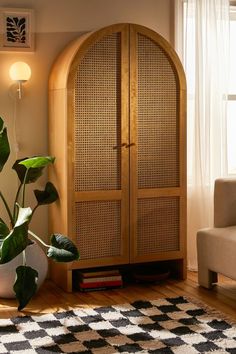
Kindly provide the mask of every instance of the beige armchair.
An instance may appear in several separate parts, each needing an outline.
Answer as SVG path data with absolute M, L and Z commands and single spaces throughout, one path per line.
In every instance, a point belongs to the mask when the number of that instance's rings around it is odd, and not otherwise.
M 224 178 L 215 180 L 214 199 L 214 227 L 200 230 L 197 233 L 198 274 L 198 279 L 199 285 L 208 288 L 212 287 L 213 283 L 217 282 L 217 273 L 220 273 L 232 279 L 236 280 L 236 179 Z

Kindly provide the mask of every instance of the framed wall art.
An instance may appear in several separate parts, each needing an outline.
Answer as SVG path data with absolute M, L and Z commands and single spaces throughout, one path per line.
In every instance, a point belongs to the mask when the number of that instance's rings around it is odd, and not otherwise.
M 34 51 L 35 42 L 34 37 L 35 36 L 34 29 L 34 12 L 32 9 L 12 8 L 0 8 L 0 51 Z

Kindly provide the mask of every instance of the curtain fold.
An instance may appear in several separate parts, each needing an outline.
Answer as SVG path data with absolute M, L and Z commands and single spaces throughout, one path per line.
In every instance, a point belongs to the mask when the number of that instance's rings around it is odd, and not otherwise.
M 213 222 L 213 192 L 215 179 L 227 174 L 227 105 L 229 54 L 229 0 L 186 0 L 184 15 L 185 30 L 184 47 L 184 63 L 187 79 L 188 105 L 187 115 L 188 119 L 188 142 L 187 146 L 188 170 L 188 227 L 187 231 L 188 243 L 188 269 L 197 270 L 196 237 L 196 232 L 201 228 L 212 226 Z

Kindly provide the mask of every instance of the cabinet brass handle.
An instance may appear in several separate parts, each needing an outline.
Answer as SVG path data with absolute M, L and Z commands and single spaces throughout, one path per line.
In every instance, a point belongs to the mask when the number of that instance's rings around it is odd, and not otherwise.
M 127 143 L 124 143 L 117 145 L 112 148 L 114 149 L 118 149 L 123 147 L 127 147 Z
M 128 148 L 132 146 L 135 146 L 135 143 L 129 143 L 131 144 L 126 144 L 126 148 Z

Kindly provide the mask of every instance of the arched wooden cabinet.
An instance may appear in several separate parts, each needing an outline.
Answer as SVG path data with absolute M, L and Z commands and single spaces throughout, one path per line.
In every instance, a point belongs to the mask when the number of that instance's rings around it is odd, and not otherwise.
M 132 24 L 117 24 L 84 35 L 73 42 L 63 51 L 54 65 L 50 77 L 49 104 L 50 108 L 49 131 L 50 154 L 56 157 L 56 164 L 50 171 L 50 177 L 59 190 L 60 202 L 50 207 L 50 231 L 68 234 L 74 241 L 81 252 L 81 259 L 71 264 L 52 264 L 52 278 L 66 290 L 72 291 L 72 273 L 73 269 L 153 262 L 165 260 L 176 260 L 176 266 L 181 277 L 185 277 L 186 267 L 186 131 L 185 123 L 186 107 L 186 86 L 183 68 L 175 52 L 164 38 L 146 27 Z

